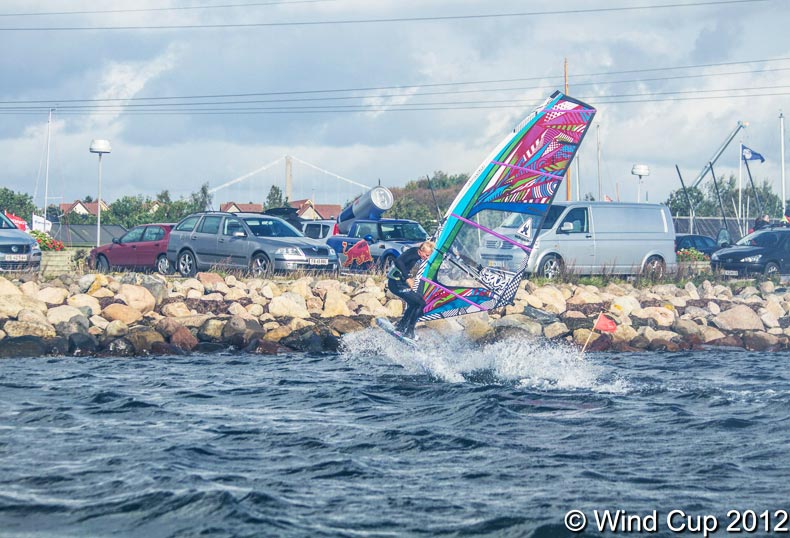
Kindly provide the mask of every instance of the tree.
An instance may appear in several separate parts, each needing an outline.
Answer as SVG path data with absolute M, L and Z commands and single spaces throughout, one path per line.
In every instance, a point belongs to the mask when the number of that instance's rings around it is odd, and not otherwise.
M 207 181 L 201 186 L 199 191 L 191 194 L 190 208 L 191 212 L 206 211 L 211 205 L 213 197 L 209 192 L 209 185 Z
M 3 187 L 0 190 L 0 211 L 6 211 L 14 214 L 28 221 L 32 219 L 32 215 L 35 210 L 35 206 L 31 195 L 24 193 L 17 193 L 7 188 Z
M 269 192 L 264 205 L 264 209 L 269 209 L 277 207 L 282 207 L 285 203 L 283 199 L 283 194 L 281 189 L 277 185 L 272 185 Z
M 664 204 L 668 206 L 672 215 L 678 216 L 683 215 L 689 215 L 690 211 L 688 201 L 686 196 L 682 188 L 671 192 Z M 693 206 L 697 215 L 699 215 L 699 209 L 705 198 L 704 193 L 695 187 L 688 187 L 686 190 Z

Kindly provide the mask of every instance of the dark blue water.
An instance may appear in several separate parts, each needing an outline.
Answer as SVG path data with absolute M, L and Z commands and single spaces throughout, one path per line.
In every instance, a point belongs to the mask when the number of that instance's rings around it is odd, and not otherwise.
M 656 509 L 660 522 L 656 535 L 672 536 L 663 519 L 670 510 L 718 517 L 726 526 L 728 510 L 790 510 L 790 409 L 789 354 L 715 350 L 677 354 L 597 354 L 580 361 L 572 351 L 511 340 L 476 351 L 453 339 L 425 342 L 426 353 L 413 354 L 372 330 L 349 337 L 343 354 L 277 356 L 227 355 L 125 359 L 77 358 L 0 360 L 0 537 L 373 536 L 567 536 L 562 520 L 569 510 L 580 509 L 592 520 L 594 510 L 626 510 L 628 514 L 645 515 Z M 590 525 L 587 536 L 600 534 Z

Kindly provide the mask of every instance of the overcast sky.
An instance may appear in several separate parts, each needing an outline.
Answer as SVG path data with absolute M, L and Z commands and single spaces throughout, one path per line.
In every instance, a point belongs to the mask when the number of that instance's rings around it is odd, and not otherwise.
M 103 197 L 107 200 L 130 194 L 154 195 L 167 188 L 175 199 L 198 189 L 205 181 L 215 188 L 288 154 L 360 184 L 398 186 L 434 171 L 471 173 L 494 146 L 539 102 L 563 85 L 563 63 L 567 57 L 570 94 L 599 109 L 594 124 L 580 150 L 580 191 L 598 196 L 600 176 L 602 194 L 628 202 L 637 198 L 637 179 L 629 173 L 636 162 L 651 167 L 641 189 L 655 202 L 681 186 L 673 165 L 678 164 L 689 184 L 741 120 L 747 123 L 714 167 L 718 176 L 738 173 L 738 145 L 741 141 L 767 159 L 750 163 L 756 180 L 768 179 L 781 194 L 779 116 L 790 96 L 790 0 L 627 0 L 585 1 L 499 0 L 326 0 L 322 1 L 252 0 L 5 1 L 0 4 L 0 185 L 35 195 L 36 205 L 43 205 L 48 108 L 54 106 L 48 190 L 51 204 L 97 193 L 97 157 L 88 150 L 92 138 L 110 139 L 113 153 L 103 158 Z M 342 203 L 358 193 L 360 188 L 296 162 L 293 198 L 314 197 L 317 203 Z M 214 193 L 215 208 L 225 200 L 262 202 L 274 182 L 284 189 L 285 165 L 280 161 L 266 171 Z

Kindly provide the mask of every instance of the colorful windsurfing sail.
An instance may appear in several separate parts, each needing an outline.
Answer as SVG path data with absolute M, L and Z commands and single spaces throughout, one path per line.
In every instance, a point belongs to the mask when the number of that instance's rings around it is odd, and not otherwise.
M 570 164 L 595 115 L 595 108 L 556 91 L 512 132 L 500 144 L 469 179 L 448 210 L 435 237 L 436 249 L 419 269 L 419 278 L 415 280 L 415 290 L 424 297 L 426 304 L 420 320 L 444 318 L 493 309 L 512 302 L 524 276 L 529 255 L 554 198 Z M 494 255 L 484 256 L 486 248 L 523 252 L 518 267 L 508 267 Z

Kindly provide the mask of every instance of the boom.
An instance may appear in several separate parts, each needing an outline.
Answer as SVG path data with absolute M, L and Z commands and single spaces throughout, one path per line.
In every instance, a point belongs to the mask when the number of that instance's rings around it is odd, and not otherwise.
M 713 156 L 703 168 L 693 182 L 691 187 L 697 188 L 705 176 L 728 146 L 729 144 L 735 137 L 740 130 L 748 126 L 748 123 L 738 121 L 735 129 L 730 134 Z

